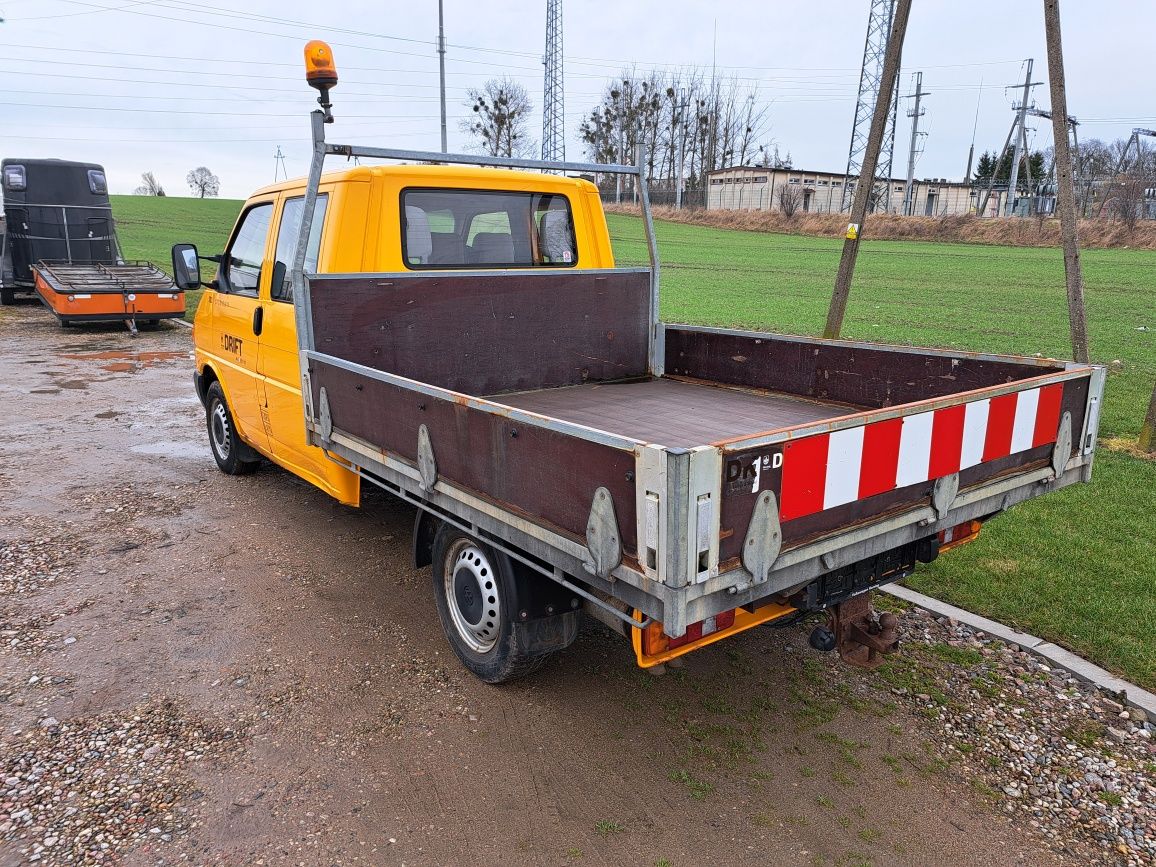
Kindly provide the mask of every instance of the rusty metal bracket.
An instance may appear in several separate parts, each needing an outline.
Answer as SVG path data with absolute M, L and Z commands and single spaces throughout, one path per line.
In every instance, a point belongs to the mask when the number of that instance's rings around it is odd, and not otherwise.
M 876 669 L 884 662 L 884 657 L 898 649 L 898 619 L 894 613 L 886 612 L 876 617 L 870 602 L 871 592 L 857 595 L 830 609 L 830 629 L 834 633 L 840 657 L 848 664 L 867 669 Z
M 438 478 L 437 466 L 428 430 L 424 423 L 418 427 L 418 451 L 417 460 L 420 479 L 419 487 L 423 491 L 428 492 L 433 490 Z
M 770 571 L 781 550 L 782 544 L 782 536 L 776 495 L 770 491 L 764 491 L 758 496 L 748 528 L 741 552 L 742 565 L 751 573 L 754 585 L 766 582 Z
M 332 437 L 333 425 L 330 407 L 325 386 L 321 386 L 319 396 L 319 410 L 320 414 L 319 423 L 321 437 L 323 446 L 327 447 Z
M 1057 479 L 1063 475 L 1072 451 L 1072 418 L 1070 412 L 1065 412 L 1062 416 L 1057 434 L 1057 439 L 1051 457 L 1051 465 Z
M 611 579 L 611 573 L 622 561 L 621 536 L 610 491 L 604 487 L 600 487 L 596 490 L 592 503 L 587 525 L 586 539 L 589 558 L 583 565 L 588 572 L 604 579 Z

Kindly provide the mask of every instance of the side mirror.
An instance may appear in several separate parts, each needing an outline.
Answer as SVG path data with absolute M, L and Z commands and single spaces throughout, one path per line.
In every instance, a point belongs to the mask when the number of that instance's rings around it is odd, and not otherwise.
M 172 247 L 172 261 L 174 282 L 180 290 L 185 291 L 197 289 L 202 285 L 197 247 L 191 244 L 177 244 Z

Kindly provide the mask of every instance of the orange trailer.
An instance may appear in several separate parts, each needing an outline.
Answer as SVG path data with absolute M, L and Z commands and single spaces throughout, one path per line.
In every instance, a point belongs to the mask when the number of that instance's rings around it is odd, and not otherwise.
M 166 318 L 181 318 L 185 311 L 184 293 L 177 288 L 166 274 L 148 262 L 130 262 L 113 265 L 42 261 L 32 266 L 36 292 L 46 307 L 65 325 L 75 322 L 124 320 L 135 333 L 137 322 L 154 322 Z

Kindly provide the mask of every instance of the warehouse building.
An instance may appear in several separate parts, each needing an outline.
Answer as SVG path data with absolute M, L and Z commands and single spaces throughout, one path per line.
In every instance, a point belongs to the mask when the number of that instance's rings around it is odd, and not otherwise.
M 706 206 L 710 210 L 783 210 L 784 198 L 793 201 L 798 213 L 838 213 L 841 209 L 847 176 L 843 174 L 756 166 L 736 166 L 710 172 Z M 914 182 L 914 215 L 943 216 L 974 213 L 977 203 L 976 193 L 970 184 L 939 179 L 922 179 Z M 893 179 L 890 185 L 890 212 L 897 213 L 902 211 L 905 183 L 903 179 Z M 993 196 L 988 209 L 998 208 L 998 196 Z

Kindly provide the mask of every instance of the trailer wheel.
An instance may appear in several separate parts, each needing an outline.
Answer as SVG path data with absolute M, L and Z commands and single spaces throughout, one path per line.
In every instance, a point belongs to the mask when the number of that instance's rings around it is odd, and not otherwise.
M 511 620 L 513 597 L 512 564 L 506 555 L 496 552 L 450 524 L 441 523 L 434 541 L 432 574 L 437 605 L 444 632 L 459 659 L 479 679 L 492 684 L 506 682 L 528 674 L 540 666 L 549 655 L 549 650 L 531 650 L 529 646 L 532 636 L 524 624 Z
M 245 455 L 248 451 L 237 435 L 232 416 L 219 383 L 214 381 L 209 387 L 206 397 L 206 420 L 211 450 L 216 463 L 221 471 L 230 475 L 241 475 L 251 473 L 259 466 L 259 462 L 247 459 Z

